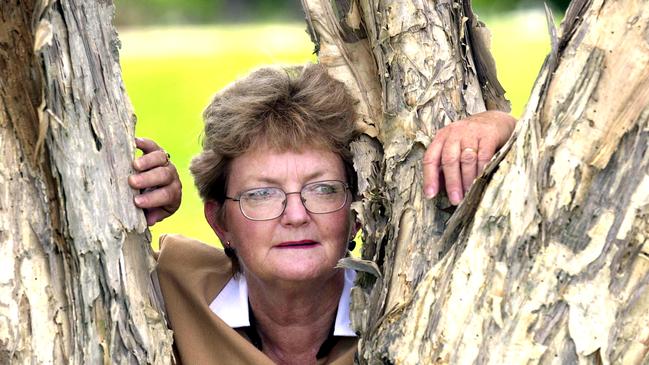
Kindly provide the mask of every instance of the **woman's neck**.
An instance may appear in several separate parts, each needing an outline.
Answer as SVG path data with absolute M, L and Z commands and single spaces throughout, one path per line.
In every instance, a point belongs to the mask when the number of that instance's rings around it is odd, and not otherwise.
M 324 281 L 298 284 L 299 285 L 277 285 L 264 283 L 247 276 L 250 304 L 257 323 L 257 328 L 263 344 L 262 351 L 276 362 L 284 364 L 296 364 L 315 363 L 317 353 L 321 345 L 325 341 L 334 322 L 339 301 L 344 285 L 344 270 L 337 270 L 336 274 Z

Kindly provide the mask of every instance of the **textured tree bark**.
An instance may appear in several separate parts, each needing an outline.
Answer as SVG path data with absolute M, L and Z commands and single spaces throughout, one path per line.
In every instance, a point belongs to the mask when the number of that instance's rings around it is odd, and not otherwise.
M 166 326 L 152 273 L 154 266 L 151 249 L 145 236 L 146 224 L 132 203 L 133 193 L 126 183 L 134 150 L 133 136 L 134 116 L 122 83 L 118 59 L 119 42 L 111 23 L 114 9 L 111 1 L 65 0 L 7 0 L 0 7 L 0 193 L 0 362 L 6 364 L 122 364 L 169 363 L 171 359 L 171 335 Z
M 361 275 L 354 292 L 353 321 L 360 334 L 359 361 L 363 363 L 472 363 L 499 364 L 538 363 L 647 363 L 649 359 L 649 243 L 649 139 L 649 3 L 640 0 L 608 1 L 573 1 L 538 80 L 527 109 L 512 140 L 496 157 L 454 213 L 444 197 L 425 202 L 421 193 L 421 158 L 424 146 L 437 129 L 451 121 L 484 108 L 505 108 L 488 53 L 484 28 L 473 18 L 469 2 L 455 1 L 302 1 L 320 51 L 334 48 L 340 54 L 362 42 L 373 54 L 345 67 L 377 67 L 376 79 L 360 82 L 353 72 L 334 73 L 350 85 L 380 85 L 381 117 L 370 121 L 373 132 L 354 145 L 363 199 L 357 207 L 364 226 L 363 259 L 374 261 L 381 276 Z M 320 57 L 320 61 L 341 71 L 344 58 Z M 369 273 L 378 270 L 368 261 L 353 264 Z M 336 17 L 321 17 L 317 9 L 328 8 Z M 362 95 L 358 97 L 361 110 L 369 110 Z M 350 29 L 366 37 L 349 38 Z

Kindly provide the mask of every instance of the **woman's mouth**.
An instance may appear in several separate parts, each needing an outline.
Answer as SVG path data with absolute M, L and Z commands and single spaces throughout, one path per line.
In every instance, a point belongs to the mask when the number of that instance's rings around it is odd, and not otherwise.
M 298 249 L 311 248 L 319 244 L 318 242 L 310 240 L 301 240 L 299 241 L 289 241 L 283 242 L 275 246 L 275 247 L 283 249 Z

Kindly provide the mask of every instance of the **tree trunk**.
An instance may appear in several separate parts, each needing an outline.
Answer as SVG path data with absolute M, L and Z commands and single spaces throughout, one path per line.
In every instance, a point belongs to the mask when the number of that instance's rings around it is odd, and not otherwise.
M 0 362 L 6 364 L 113 364 L 169 363 L 171 359 L 171 334 L 167 328 L 152 275 L 154 264 L 142 214 L 132 205 L 133 193 L 126 181 L 134 151 L 133 134 L 135 119 L 122 83 L 117 51 L 119 43 L 111 23 L 114 9 L 110 1 L 70 0 L 7 0 L 0 7 L 0 193 Z
M 649 165 L 649 4 L 645 1 L 574 0 L 540 75 L 527 108 L 510 143 L 502 149 L 454 213 L 444 197 L 426 201 L 422 196 L 420 160 L 425 146 L 439 127 L 469 114 L 488 108 L 506 108 L 488 51 L 486 31 L 471 13 L 469 1 L 461 1 L 303 0 L 304 9 L 323 64 L 336 68 L 333 74 L 348 84 L 358 99 L 366 135 L 354 145 L 363 200 L 356 206 L 364 227 L 363 261 L 353 265 L 377 276 L 361 275 L 353 292 L 352 322 L 361 335 L 358 360 L 363 363 L 473 363 L 506 364 L 533 363 L 647 363 L 649 359 L 649 295 Z M 368 85 L 378 85 L 378 101 L 359 92 Z M 380 113 L 367 112 L 376 101 L 383 107 Z

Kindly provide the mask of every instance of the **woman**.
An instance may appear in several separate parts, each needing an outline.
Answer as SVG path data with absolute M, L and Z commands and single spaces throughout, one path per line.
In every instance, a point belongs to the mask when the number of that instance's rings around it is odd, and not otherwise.
M 356 342 L 349 318 L 349 297 L 355 274 L 352 270 L 335 269 L 336 262 L 346 255 L 349 242 L 359 227 L 349 210 L 357 187 L 348 144 L 355 137 L 353 101 L 341 83 L 330 78 L 320 65 L 309 65 L 286 69 L 263 68 L 221 91 L 206 109 L 203 151 L 193 160 L 190 168 L 203 201 L 205 217 L 226 248 L 222 251 L 180 236 L 163 236 L 158 263 L 158 274 L 180 362 L 188 364 L 326 364 L 352 364 Z M 430 148 L 424 165 L 436 166 L 433 160 L 450 162 L 443 146 L 449 142 L 449 149 L 461 149 L 463 138 L 456 138 L 457 133 L 449 133 L 440 149 Z M 462 172 L 470 161 L 461 162 L 459 150 L 452 174 L 458 173 L 461 192 L 463 177 L 476 176 L 479 161 L 473 158 L 472 175 Z M 502 145 L 511 132 L 510 124 L 502 116 L 497 123 L 495 148 Z

